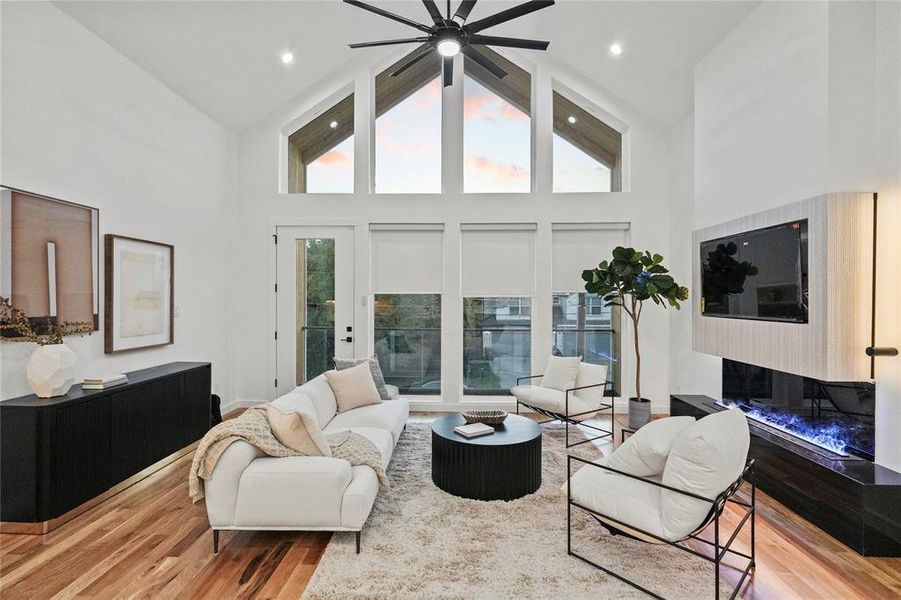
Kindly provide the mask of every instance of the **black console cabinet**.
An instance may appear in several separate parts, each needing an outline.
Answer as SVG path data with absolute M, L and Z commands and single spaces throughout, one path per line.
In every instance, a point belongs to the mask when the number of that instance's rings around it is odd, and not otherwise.
M 0 405 L 0 521 L 7 523 L 45 523 L 56 519 L 199 440 L 210 429 L 211 367 L 209 363 L 178 362 L 127 373 L 128 383 L 105 390 L 83 390 L 77 384 L 64 396 L 45 399 L 29 396 L 3 401 Z

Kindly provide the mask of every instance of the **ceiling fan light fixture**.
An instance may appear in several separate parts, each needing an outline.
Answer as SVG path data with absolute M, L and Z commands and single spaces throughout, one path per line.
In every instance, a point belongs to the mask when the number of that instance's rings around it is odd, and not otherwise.
M 456 56 L 461 51 L 461 44 L 455 37 L 446 37 L 438 40 L 436 47 L 438 52 L 441 56 L 448 57 Z

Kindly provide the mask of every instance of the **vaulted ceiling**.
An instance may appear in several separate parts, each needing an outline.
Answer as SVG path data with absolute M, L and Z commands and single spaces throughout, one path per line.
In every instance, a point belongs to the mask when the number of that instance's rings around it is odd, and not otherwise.
M 238 132 L 280 107 L 344 65 L 368 57 L 375 60 L 392 52 L 390 47 L 351 51 L 347 43 L 406 36 L 416 31 L 334 0 L 214 2 L 113 1 L 59 1 L 55 5 L 216 121 Z M 492 29 L 491 34 L 550 39 L 549 54 L 662 124 L 672 125 L 688 113 L 693 99 L 693 68 L 758 2 L 697 1 L 693 2 L 586 1 L 558 0 L 557 5 Z M 428 23 L 428 14 L 420 1 L 370 2 L 418 21 Z M 470 15 L 470 22 L 519 2 L 481 0 Z M 279 56 L 288 49 L 297 57 L 292 65 L 283 65 Z M 625 52 L 617 58 L 607 51 L 613 41 L 623 45 Z

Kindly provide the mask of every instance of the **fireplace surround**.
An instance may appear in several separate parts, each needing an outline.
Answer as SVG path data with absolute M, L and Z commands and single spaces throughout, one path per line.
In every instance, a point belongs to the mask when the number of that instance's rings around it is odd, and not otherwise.
M 866 556 L 901 557 L 901 474 L 856 455 L 840 456 L 781 431 L 766 427 L 753 420 L 749 420 L 751 435 L 750 457 L 755 459 L 756 480 L 758 488 L 860 554 Z M 701 395 L 672 395 L 670 401 L 670 414 L 700 417 L 726 409 L 720 400 Z

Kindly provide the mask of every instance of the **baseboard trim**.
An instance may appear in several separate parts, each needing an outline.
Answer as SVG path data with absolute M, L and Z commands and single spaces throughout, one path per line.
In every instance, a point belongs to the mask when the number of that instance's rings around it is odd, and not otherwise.
M 194 451 L 200 441 L 198 441 L 160 460 L 112 487 L 103 493 L 56 518 L 40 522 L 0 522 L 0 533 L 43 535 L 48 533 L 86 512 L 181 458 Z

